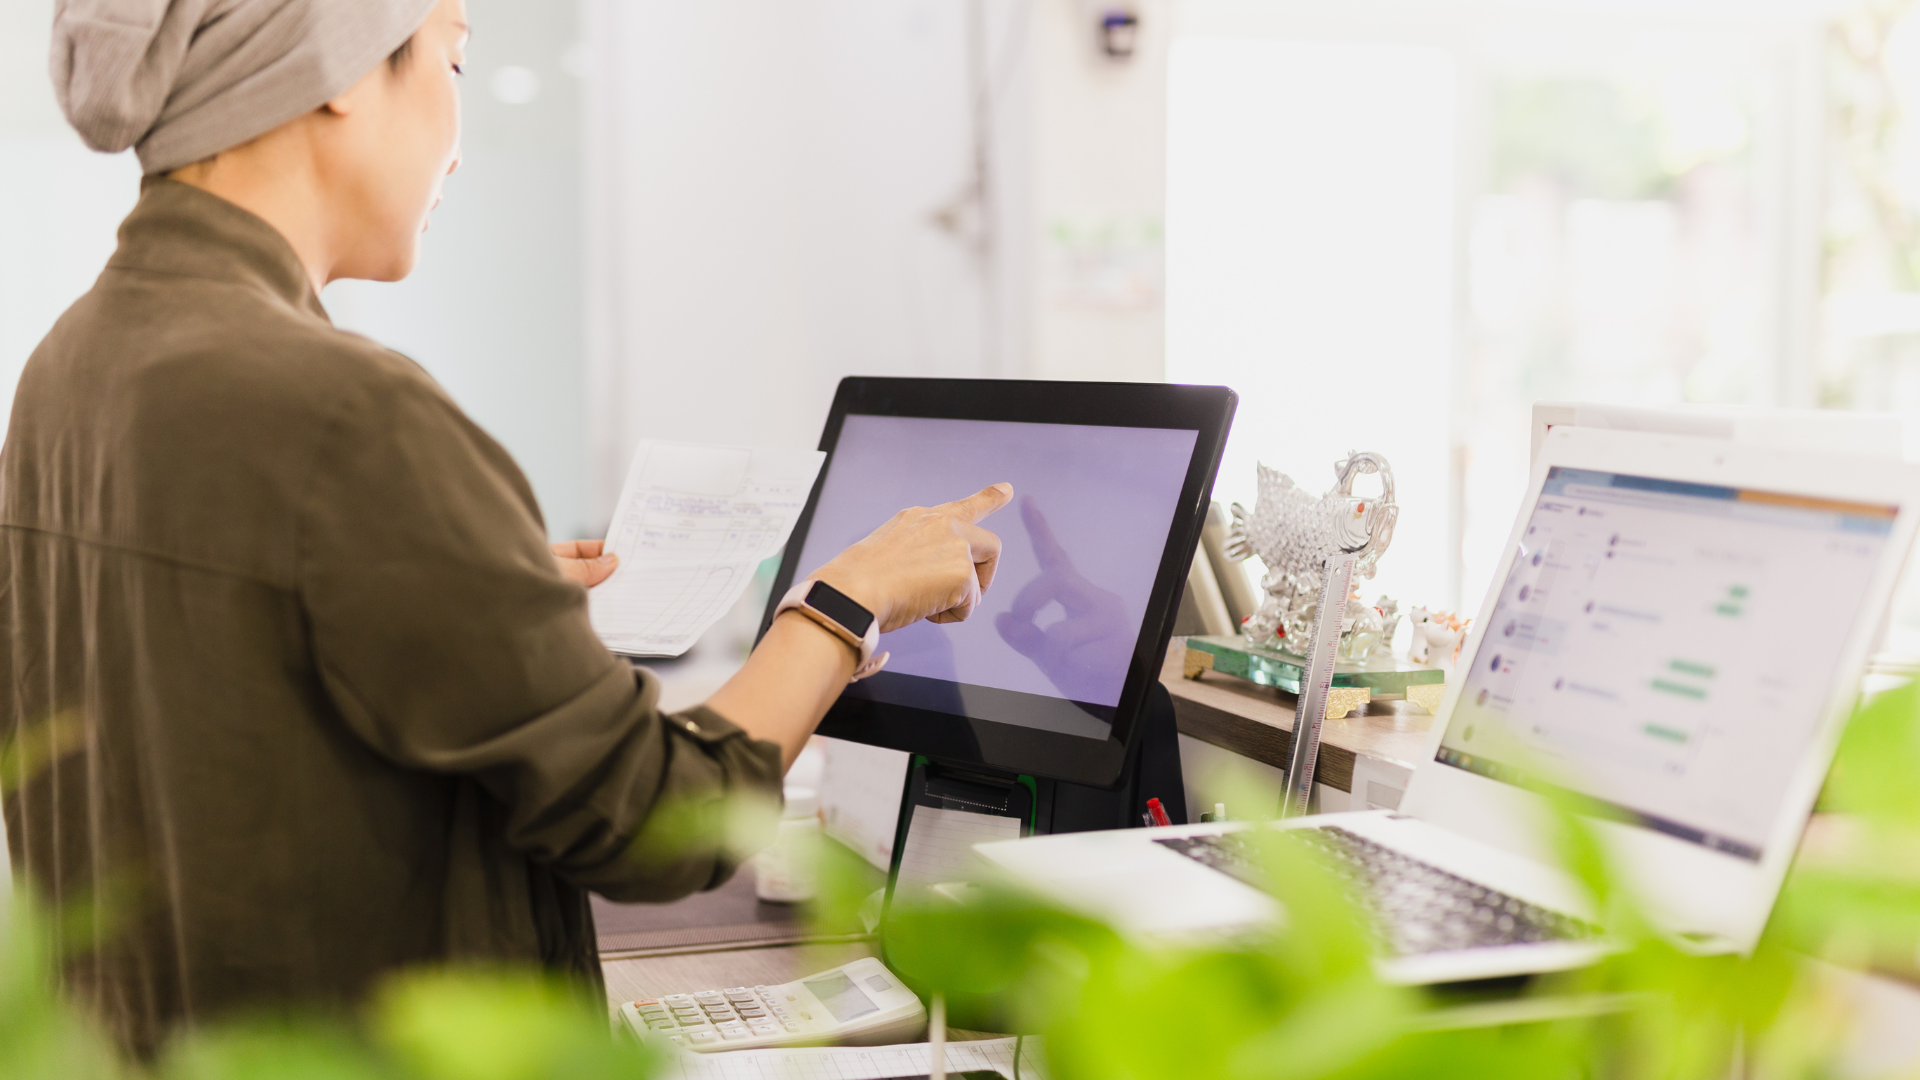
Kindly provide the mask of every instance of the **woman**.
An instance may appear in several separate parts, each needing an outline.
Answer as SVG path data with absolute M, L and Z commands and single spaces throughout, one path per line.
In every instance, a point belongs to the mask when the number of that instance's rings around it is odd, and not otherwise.
M 336 278 L 404 278 L 444 178 L 459 163 L 458 77 L 467 30 L 462 0 L 62 0 L 56 18 L 53 70 L 63 109 L 95 149 L 136 148 L 147 176 L 106 271 L 35 351 L 20 382 L 0 471 L 0 695 L 15 774 L 0 778 L 16 875 L 51 904 L 94 903 L 90 938 L 69 941 L 68 983 L 135 1049 L 151 1049 L 173 1025 L 240 1008 L 350 1004 L 383 974 L 406 964 L 456 959 L 539 962 L 599 983 L 587 889 L 621 900 L 669 899 L 723 881 L 737 857 L 715 838 L 681 833 L 722 799 L 778 800 L 780 778 L 862 656 L 805 611 L 782 612 L 743 669 L 703 707 L 663 717 L 652 680 L 606 652 L 588 626 L 584 591 L 613 570 L 595 543 L 548 545 L 532 493 L 511 460 L 411 361 L 330 326 L 316 294 Z M 975 523 L 1011 496 L 1002 484 L 946 506 L 904 511 L 816 575 L 873 613 L 883 628 L 965 618 L 992 577 L 999 541 Z

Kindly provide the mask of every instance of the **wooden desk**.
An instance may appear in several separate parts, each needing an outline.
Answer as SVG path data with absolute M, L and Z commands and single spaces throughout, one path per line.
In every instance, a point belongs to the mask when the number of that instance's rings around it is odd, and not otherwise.
M 596 896 L 591 899 L 601 957 L 650 956 L 795 944 L 815 937 L 809 911 L 801 906 L 758 901 L 751 867 L 745 867 L 719 888 L 665 904 L 615 904 Z
M 1227 675 L 1204 672 L 1195 680 L 1183 677 L 1184 639 L 1176 638 L 1170 644 L 1161 677 L 1172 698 L 1178 730 L 1187 739 L 1239 756 L 1266 770 L 1284 771 L 1290 763 L 1296 696 Z M 1423 754 L 1434 717 L 1404 701 L 1374 702 L 1341 719 L 1325 722 L 1315 776 L 1323 809 L 1361 809 L 1381 803 L 1378 797 L 1368 804 L 1365 789 L 1353 799 L 1356 767 L 1392 790 L 1400 790 Z M 1207 788 L 1204 763 L 1187 761 L 1189 805 L 1207 809 L 1210 800 L 1192 795 L 1192 788 Z M 1183 759 L 1216 756 L 1183 741 Z M 1398 804 L 1396 793 L 1387 804 Z M 1235 817 L 1250 816 L 1229 810 Z

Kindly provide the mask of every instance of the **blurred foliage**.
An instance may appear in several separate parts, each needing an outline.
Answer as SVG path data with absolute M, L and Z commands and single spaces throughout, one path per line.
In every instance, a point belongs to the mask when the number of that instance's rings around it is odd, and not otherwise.
M 958 1023 L 1039 1034 L 1050 1071 L 1060 1080 L 1166 1077 L 1246 1078 L 1537 1077 L 1723 1080 L 1730 1077 L 1807 1078 L 1832 1076 L 1854 1013 L 1836 969 L 1876 966 L 1911 972 L 1920 942 L 1920 739 L 1920 690 L 1910 686 L 1878 696 L 1850 724 L 1818 819 L 1762 942 L 1751 956 L 1700 956 L 1649 931 L 1611 867 L 1585 806 L 1556 802 L 1553 830 L 1564 864 L 1592 893 L 1600 920 L 1621 947 L 1596 965 L 1487 991 L 1406 988 L 1381 983 L 1373 969 L 1374 943 L 1341 879 L 1316 851 L 1280 830 L 1251 833 L 1286 917 L 1282 925 L 1223 944 L 1149 944 L 1018 893 L 989 890 L 963 903 L 896 900 L 886 924 L 886 961 L 920 991 L 944 994 Z M 54 989 L 53 921 L 24 897 L 13 900 L 0 951 L 0 1077 L 16 1080 L 588 1080 L 653 1077 L 664 1064 L 659 1054 L 610 1033 L 603 1003 L 583 1000 L 578 989 L 525 972 L 461 969 L 408 972 L 374 996 L 361 1021 L 241 1021 L 187 1032 L 151 1064 L 130 1064 Z M 844 932 L 872 896 L 873 869 L 831 844 L 818 909 L 825 928 Z
M 4 906 L 4 935 L 0 935 L 0 1075 L 13 1080 L 93 1080 L 121 1075 L 117 1059 L 92 1030 L 52 991 L 53 954 L 53 928 L 34 906 L 18 897 Z
M 1662 163 L 1662 139 L 1656 111 L 1645 97 L 1634 95 L 1616 81 L 1597 78 L 1509 78 L 1496 81 L 1492 89 L 1493 118 L 1492 191 L 1509 191 L 1525 177 L 1551 177 L 1577 196 L 1619 200 L 1659 198 L 1669 194 L 1675 178 Z
M 1920 684 L 1910 684 L 1881 695 L 1862 709 L 1849 726 L 1821 803 L 1831 812 L 1816 820 L 1811 837 L 1785 887 L 1774 917 L 1773 932 L 1791 947 L 1850 966 L 1869 966 L 1911 977 L 1920 974 L 1915 958 L 1920 955 L 1920 783 Z
M 646 1080 L 662 1071 L 663 1055 L 610 1031 L 604 1002 L 584 1000 L 577 988 L 525 971 L 454 969 L 410 972 L 385 985 L 358 1026 L 335 1021 L 243 1020 L 189 1032 L 171 1044 L 157 1062 L 142 1064 L 123 1060 L 109 1038 L 60 997 L 54 984 L 50 921 L 24 893 L 5 905 L 8 926 L 0 944 L 0 1076 L 10 1080 Z
M 1854 1011 L 1833 966 L 1912 969 L 1920 936 L 1920 757 L 1920 691 L 1907 687 L 1878 696 L 1851 723 L 1828 788 L 1828 806 L 1786 885 L 1775 920 L 1752 956 L 1704 956 L 1654 934 L 1633 905 L 1592 826 L 1592 808 L 1561 797 L 1555 802 L 1555 833 L 1564 865 L 1591 891 L 1603 926 L 1621 947 L 1593 966 L 1482 994 L 1397 987 L 1379 982 L 1370 963 L 1374 946 L 1340 880 L 1314 850 L 1276 829 L 1257 832 L 1271 887 L 1288 912 L 1283 927 L 1229 945 L 1148 944 L 1022 895 L 992 891 L 965 905 L 896 901 L 886 925 L 887 963 L 923 993 L 944 992 L 957 1015 L 992 1017 L 998 1028 L 1040 1034 L 1052 1074 L 1060 1080 L 1166 1077 L 1263 1078 L 1507 1077 L 1656 1078 L 1663 1080 L 1824 1077 L 1834 1074 Z M 827 893 L 823 908 L 853 901 L 851 888 Z
M 1915 183 L 1920 162 L 1920 132 L 1910 120 L 1920 84 L 1915 78 L 1914 52 L 1920 31 L 1913 0 L 1853 0 L 1830 22 L 1825 60 L 1826 138 L 1834 165 L 1827 170 L 1823 273 L 1825 294 L 1840 303 L 1829 311 L 1818 372 L 1818 401 L 1821 407 L 1876 410 L 1912 408 L 1903 388 L 1920 354 L 1920 336 L 1912 332 L 1911 317 L 1889 323 L 1861 314 L 1848 315 L 1848 304 L 1871 304 L 1920 291 L 1920 190 Z
M 1748 146 L 1746 106 L 1738 89 L 1701 72 L 1568 77 L 1511 76 L 1494 80 L 1491 89 L 1491 191 L 1512 193 L 1527 181 L 1552 181 L 1566 197 L 1620 201 L 1675 199 L 1684 176 L 1708 162 L 1743 167 Z
M 644 1080 L 661 1072 L 665 1054 L 617 1032 L 604 1000 L 572 983 L 532 970 L 450 967 L 402 972 L 382 987 L 358 1019 L 240 1017 L 183 1033 L 155 1062 L 124 1061 L 114 1040 L 56 991 L 60 956 L 93 949 L 137 903 L 134 882 L 112 877 L 97 895 L 50 913 L 23 889 L 0 903 L 0 1080 L 346 1080 Z M 718 850 L 739 861 L 768 842 L 778 818 L 778 806 L 765 800 L 714 797 L 664 804 L 648 821 L 627 852 L 637 867 L 671 873 L 687 857 L 705 860 Z M 77 721 L 64 713 L 0 746 L 0 794 L 47 768 L 76 739 Z
M 1864 243 L 1881 248 L 1892 288 L 1910 291 L 1920 287 L 1920 225 L 1903 156 L 1910 154 L 1912 138 L 1906 127 L 1906 105 L 1892 47 L 1897 34 L 1913 9 L 1913 0 L 1869 0 L 1854 4 L 1832 24 L 1830 36 L 1829 94 L 1836 143 L 1850 181 L 1871 218 L 1871 228 L 1860 235 L 1837 235 L 1829 238 L 1829 278 L 1846 249 Z

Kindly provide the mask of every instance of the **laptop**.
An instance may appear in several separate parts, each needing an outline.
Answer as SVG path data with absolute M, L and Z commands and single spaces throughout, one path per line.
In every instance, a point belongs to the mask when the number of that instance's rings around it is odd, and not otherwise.
M 1678 944 L 1699 952 L 1749 952 L 1762 932 L 1827 769 L 1920 521 L 1920 470 L 1899 462 L 1635 432 L 1558 428 L 1546 437 L 1501 564 L 1451 677 L 1425 753 L 1397 810 L 1317 815 L 1283 822 L 1335 856 L 1380 932 L 1379 972 L 1393 982 L 1425 984 L 1537 973 L 1588 964 L 1605 950 L 1588 897 L 1556 864 L 1543 825 L 1552 819 L 1543 790 L 1569 790 L 1610 810 L 1592 822 L 1652 924 Z M 975 848 L 993 867 L 1042 894 L 1141 934 L 1181 936 L 1237 932 L 1281 916 L 1277 901 L 1250 883 L 1242 824 L 1207 824 L 994 842 Z

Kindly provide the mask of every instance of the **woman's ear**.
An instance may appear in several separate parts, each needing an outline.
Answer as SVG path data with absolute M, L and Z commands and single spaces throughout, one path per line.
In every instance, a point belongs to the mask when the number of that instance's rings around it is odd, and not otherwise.
M 385 88 L 385 83 L 393 75 L 389 64 L 383 63 L 378 65 L 353 85 L 319 107 L 319 112 L 332 117 L 345 118 L 356 114 L 364 97 L 381 94 Z

